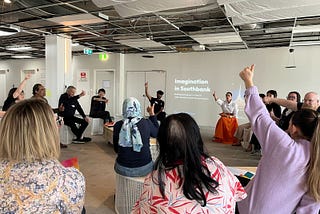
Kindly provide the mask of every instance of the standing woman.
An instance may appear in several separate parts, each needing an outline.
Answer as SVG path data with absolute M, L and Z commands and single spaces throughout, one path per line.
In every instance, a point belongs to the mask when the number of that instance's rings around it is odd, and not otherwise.
M 246 88 L 245 94 L 246 98 L 246 102 L 245 111 L 251 124 L 252 129 L 261 145 L 263 154 L 258 166 L 254 179 L 249 182 L 245 189 L 249 196 L 238 204 L 240 214 L 285 214 L 318 214 L 320 207 L 320 125 L 317 111 L 309 109 L 303 109 L 296 112 L 290 121 L 288 130 L 290 135 L 277 126 L 275 122 L 271 119 L 270 115 L 262 101 L 259 97 L 257 87 L 254 86 L 253 81 L 254 64 L 240 72 L 240 76 L 244 81 Z
M 236 103 L 232 101 L 232 93 L 227 91 L 226 96 L 226 100 L 224 101 L 220 99 L 216 96 L 215 92 L 213 92 L 213 97 L 217 104 L 221 107 L 222 111 L 222 113 L 218 114 L 221 116 L 218 121 L 215 128 L 215 132 L 213 141 L 222 143 L 226 144 L 230 144 L 239 145 L 235 143 L 238 142 L 234 136 L 234 134 L 238 126 L 237 116 L 238 112 L 238 107 Z
M 83 176 L 76 168 L 66 168 L 62 166 L 58 160 L 60 153 L 58 129 L 50 106 L 43 101 L 38 99 L 29 99 L 20 102 L 14 105 L 7 111 L 0 124 L 0 213 L 65 213 L 70 214 L 82 212 L 85 194 L 85 181 Z
M 205 151 L 199 127 L 191 116 L 185 113 L 169 115 L 161 124 L 159 129 L 158 140 L 160 152 L 155 164 L 153 172 L 147 176 L 144 182 L 144 188 L 140 197 L 133 209 L 133 214 L 156 213 L 166 214 L 169 213 L 227 213 L 231 214 L 235 212 L 235 202 L 241 200 L 246 197 L 246 193 L 238 180 L 224 165 L 221 161 L 214 157 L 210 157 Z
M 24 79 L 19 85 L 17 88 L 11 88 L 8 94 L 8 96 L 6 100 L 4 102 L 2 109 L 2 111 L 6 111 L 14 104 L 24 99 L 24 93 L 23 89 L 25 86 L 28 79 L 30 79 L 31 75 L 32 74 L 26 74 L 25 78 Z
M 154 113 L 154 105 L 146 109 L 150 115 L 149 119 L 144 119 L 141 114 L 141 109 L 139 101 L 135 98 L 131 97 L 124 100 L 123 105 L 123 120 L 116 122 L 114 126 L 113 139 L 114 149 L 118 156 L 117 156 L 114 168 L 117 173 L 124 176 L 133 177 L 139 177 L 144 176 L 151 172 L 153 167 L 153 163 L 150 150 L 150 137 L 156 137 L 158 132 L 158 124 L 157 119 Z

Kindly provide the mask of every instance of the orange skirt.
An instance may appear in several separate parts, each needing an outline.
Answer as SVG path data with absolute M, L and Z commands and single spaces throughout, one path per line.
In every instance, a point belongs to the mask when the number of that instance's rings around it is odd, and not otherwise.
M 235 139 L 234 134 L 238 126 L 237 118 L 233 117 L 232 118 L 224 117 L 220 117 L 220 118 L 217 123 L 215 130 L 214 138 L 214 142 L 218 142 L 226 144 L 231 144 L 235 142 L 236 142 L 236 137 Z

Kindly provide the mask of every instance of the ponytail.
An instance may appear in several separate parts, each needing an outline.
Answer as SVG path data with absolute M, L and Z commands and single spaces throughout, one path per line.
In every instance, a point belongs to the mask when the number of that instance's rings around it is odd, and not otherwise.
M 309 194 L 318 202 L 320 201 L 320 119 L 318 116 L 317 118 L 317 124 L 313 134 L 313 136 L 311 140 L 311 150 L 310 154 L 311 154 L 309 166 L 308 171 L 308 176 L 307 185 L 309 190 Z

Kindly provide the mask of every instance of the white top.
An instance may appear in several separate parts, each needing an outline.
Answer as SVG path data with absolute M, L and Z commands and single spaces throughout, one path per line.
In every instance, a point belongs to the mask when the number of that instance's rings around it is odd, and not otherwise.
M 232 101 L 229 103 L 226 101 L 220 100 L 222 99 L 219 99 L 216 101 L 219 106 L 220 104 L 221 110 L 222 108 L 223 113 L 228 113 L 233 114 L 236 118 L 238 115 L 238 105 L 236 103 Z

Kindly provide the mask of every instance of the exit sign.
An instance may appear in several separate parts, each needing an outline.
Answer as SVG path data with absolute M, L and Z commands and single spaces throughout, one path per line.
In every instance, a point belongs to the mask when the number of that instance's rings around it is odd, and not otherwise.
M 93 50 L 88 48 L 84 48 L 84 51 L 83 49 L 84 54 L 88 55 L 92 55 L 93 51 Z

